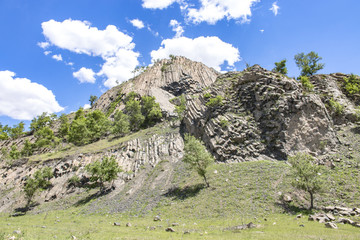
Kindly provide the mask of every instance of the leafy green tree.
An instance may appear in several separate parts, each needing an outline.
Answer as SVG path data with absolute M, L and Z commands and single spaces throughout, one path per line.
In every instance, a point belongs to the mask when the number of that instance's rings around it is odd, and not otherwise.
M 1 147 L 1 151 L 2 159 L 6 159 L 10 156 L 9 155 L 7 148 L 3 147 L 2 149 Z
M 286 63 L 287 60 L 285 59 L 279 62 L 275 62 L 275 69 L 274 67 L 273 71 L 286 75 L 288 71 L 287 72 Z
M 35 146 L 39 148 L 48 147 L 56 147 L 59 143 L 59 139 L 56 137 L 55 136 L 53 131 L 47 126 L 45 126 L 36 131 L 34 135 L 36 139 L 35 144 Z
M 68 117 L 64 114 L 62 114 L 59 119 L 60 121 L 60 125 L 58 133 L 59 137 L 60 137 L 66 140 L 68 136 L 70 128 L 70 125 Z
M 53 176 L 53 172 L 51 168 L 49 167 L 45 167 L 39 170 L 38 170 L 34 173 L 33 177 L 28 178 L 23 188 L 24 192 L 25 192 L 25 196 L 27 200 L 27 207 L 29 206 L 37 190 L 44 190 L 51 186 L 51 184 L 50 180 Z
M 83 108 L 81 107 L 76 111 L 75 115 L 74 120 L 83 119 L 85 118 L 85 113 Z
M 90 133 L 88 129 L 87 128 L 86 121 L 85 117 L 83 117 L 75 120 L 71 123 L 69 133 L 69 142 L 73 143 L 76 145 L 80 145 L 87 144 L 90 140 Z
M 9 156 L 10 158 L 16 160 L 14 159 L 19 159 L 21 155 L 21 154 L 18 150 L 16 145 L 14 143 L 11 147 L 9 154 Z
M 200 175 L 204 180 L 208 188 L 210 186 L 209 183 L 206 178 L 207 168 L 210 164 L 214 162 L 214 160 L 210 153 L 208 152 L 202 142 L 194 137 L 188 134 L 186 135 L 185 136 L 185 143 L 184 150 L 185 154 L 183 160 L 186 163 Z
M 21 155 L 25 157 L 28 157 L 32 155 L 34 150 L 34 145 L 27 139 L 26 139 L 23 147 L 21 151 Z
M 311 155 L 303 153 L 297 153 L 295 156 L 289 157 L 289 162 L 292 166 L 292 174 L 294 177 L 292 183 L 294 187 L 299 189 L 308 192 L 310 196 L 310 211 L 314 206 L 314 194 L 320 191 L 323 187 L 323 182 L 320 171 L 321 171 L 321 167 L 315 164 L 314 158 Z
M 93 182 L 98 183 L 100 186 L 100 192 L 104 191 L 105 187 L 105 182 L 109 182 L 114 180 L 118 177 L 117 176 L 122 170 L 119 166 L 114 156 L 109 157 L 103 157 L 101 161 L 96 161 L 90 164 L 86 165 L 85 170 L 91 175 L 90 177 L 90 181 Z
M 116 112 L 114 116 L 114 122 L 113 131 L 112 129 L 113 134 L 118 135 L 125 134 L 129 132 L 130 125 L 129 121 L 129 117 L 120 110 L 121 111 L 116 111 Z
M 294 56 L 295 61 L 296 65 L 300 68 L 301 72 L 301 76 L 310 76 L 314 74 L 318 71 L 324 68 L 325 65 L 322 63 L 318 63 L 322 58 L 318 56 L 318 54 L 312 51 L 308 54 L 300 53 Z
M 89 137 L 91 141 L 95 141 L 99 139 L 107 133 L 110 129 L 111 124 L 110 122 L 102 111 L 99 110 L 95 110 L 87 114 L 86 119 L 86 128 L 88 129 L 89 133 Z
M 149 126 L 153 124 L 157 121 L 158 121 L 162 118 L 162 114 L 161 109 L 159 103 L 156 103 L 155 101 L 155 97 L 149 96 L 143 96 L 141 99 L 141 104 L 142 106 L 141 111 L 142 113 L 145 118 L 144 122 L 145 126 Z
M 214 98 L 210 98 L 208 102 L 207 101 L 206 106 L 213 108 L 215 108 L 215 107 L 223 105 L 223 97 L 219 95 L 218 95 Z
M 11 128 L 10 133 L 10 137 L 13 139 L 19 138 L 22 134 L 23 136 L 24 130 L 24 126 L 25 126 L 24 122 L 22 122 L 18 123 L 19 124 L 13 126 L 13 128 Z
M 126 102 L 125 108 L 126 112 L 129 117 L 130 127 L 133 130 L 139 130 L 145 119 L 141 112 L 141 108 L 140 101 L 134 99 L 130 99 L 130 100 Z
M 90 102 L 91 107 L 93 107 L 93 105 L 96 101 L 98 98 L 97 96 L 93 95 L 91 95 L 89 100 Z
M 9 133 L 11 132 L 11 128 L 7 125 L 3 126 L 4 125 L 0 124 L 0 140 L 5 140 L 9 139 Z
M 182 94 L 182 95 L 178 97 L 180 101 L 179 100 L 179 104 L 175 106 L 175 113 L 178 115 L 179 119 L 183 119 L 186 108 L 186 99 L 184 94 Z
M 42 128 L 47 126 L 50 127 L 55 119 L 57 118 L 56 114 L 49 114 L 45 112 L 40 115 L 34 118 L 31 123 L 30 126 L 30 130 L 33 132 L 35 132 Z

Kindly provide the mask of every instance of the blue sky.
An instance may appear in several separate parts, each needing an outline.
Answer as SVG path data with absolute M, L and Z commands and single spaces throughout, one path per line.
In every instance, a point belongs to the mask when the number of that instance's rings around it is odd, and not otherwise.
M 182 55 L 194 60 L 202 62 L 220 71 L 235 70 L 244 70 L 245 63 L 258 64 L 271 70 L 275 62 L 286 58 L 290 76 L 298 76 L 300 72 L 293 60 L 294 55 L 301 52 L 315 51 L 322 57 L 326 67 L 320 73 L 340 72 L 360 74 L 360 28 L 359 1 L 353 0 L 336 1 L 332 0 L 277 0 L 97 0 L 0 0 L 0 27 L 2 34 L 0 41 L 0 123 L 12 125 L 24 120 L 29 126 L 29 120 L 43 112 L 69 113 L 88 103 L 90 95 L 100 95 L 109 88 L 133 76 L 131 72 L 136 66 L 147 65 L 156 59 L 168 57 L 169 54 Z

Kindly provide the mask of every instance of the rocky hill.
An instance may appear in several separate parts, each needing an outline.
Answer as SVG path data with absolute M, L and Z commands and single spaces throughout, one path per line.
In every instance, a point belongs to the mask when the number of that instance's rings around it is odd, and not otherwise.
M 348 75 L 341 74 L 319 75 L 312 76 L 310 80 L 315 86 L 313 91 L 304 90 L 300 82 L 286 76 L 266 70 L 257 65 L 240 72 L 230 72 L 221 74 L 201 63 L 191 61 L 183 57 L 176 57 L 159 61 L 134 78 L 109 90 L 100 97 L 92 108 L 103 111 L 111 120 L 116 109 L 123 109 L 126 96 L 133 91 L 138 94 L 154 96 L 162 109 L 163 115 L 162 122 L 150 128 L 141 130 L 120 138 L 110 136 L 85 146 L 67 146 L 63 149 L 18 160 L 8 166 L 4 161 L 0 161 L 0 212 L 11 211 L 24 205 L 22 188 L 28 177 L 44 166 L 50 166 L 53 170 L 55 178 L 51 180 L 52 188 L 42 192 L 36 200 L 40 203 L 47 202 L 55 202 L 63 199 L 85 194 L 86 190 L 69 185 L 68 179 L 76 175 L 85 183 L 87 179 L 84 166 L 104 156 L 114 156 L 124 171 L 115 182 L 115 189 L 108 196 L 108 204 L 122 194 L 126 193 L 117 204 L 110 206 L 115 211 L 125 211 L 126 207 L 146 200 L 150 196 L 142 194 L 145 188 L 152 190 L 152 198 L 156 199 L 171 188 L 174 171 L 180 167 L 183 154 L 183 133 L 190 133 L 203 140 L 206 146 L 218 162 L 238 162 L 264 160 L 286 160 L 288 156 L 300 151 L 312 154 L 323 164 L 331 165 L 339 159 L 333 159 L 334 154 L 343 150 L 344 146 L 348 147 L 345 132 L 339 137 L 339 129 L 354 129 L 353 124 L 357 119 L 355 106 L 357 102 L 346 95 L 341 83 Z M 176 116 L 174 99 L 182 95 L 186 98 L 184 116 Z M 329 101 L 335 101 L 343 107 L 341 114 L 329 105 Z M 0 141 L 0 148 L 10 146 L 15 142 L 9 141 Z M 15 140 L 20 146 L 26 138 L 33 138 L 29 136 Z M 160 164 L 162 169 L 154 175 L 155 168 Z M 147 207 L 157 205 L 155 201 Z

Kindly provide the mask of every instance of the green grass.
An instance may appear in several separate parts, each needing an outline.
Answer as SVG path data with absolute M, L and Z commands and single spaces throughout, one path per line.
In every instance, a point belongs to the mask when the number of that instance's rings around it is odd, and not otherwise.
M 123 137 L 119 138 L 115 138 L 114 136 L 110 136 L 106 138 L 93 143 L 82 146 L 78 146 L 70 145 L 62 149 L 57 151 L 38 155 L 34 155 L 29 158 L 29 162 L 34 162 L 43 161 L 51 159 L 64 158 L 68 156 L 79 154 L 83 154 L 94 153 L 102 151 L 121 144 L 128 141 L 139 138 L 144 139 L 150 138 L 156 134 L 165 134 L 175 132 L 179 129 L 172 128 L 167 126 L 166 123 L 162 123 L 153 127 L 145 129 L 139 131 Z

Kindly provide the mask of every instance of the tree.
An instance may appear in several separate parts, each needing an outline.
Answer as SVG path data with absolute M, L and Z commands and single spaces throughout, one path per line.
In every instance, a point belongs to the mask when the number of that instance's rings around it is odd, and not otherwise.
M 315 164 L 314 159 L 311 155 L 303 153 L 297 153 L 295 156 L 289 157 L 289 162 L 292 166 L 292 173 L 294 177 L 292 184 L 295 187 L 301 190 L 308 192 L 310 196 L 310 211 L 314 206 L 314 194 L 318 192 L 322 189 L 323 183 L 321 176 L 320 170 L 321 170 L 320 166 Z
M 9 133 L 11 132 L 11 128 L 7 125 L 3 126 L 0 122 L 0 140 L 5 140 L 9 139 Z
M 153 124 L 157 121 L 158 121 L 162 118 L 162 114 L 161 109 L 159 103 L 156 103 L 155 98 L 156 97 L 148 96 L 143 96 L 141 99 L 141 106 L 142 104 L 141 111 L 142 113 L 145 117 L 144 124 L 145 126 L 149 126 Z
M 145 119 L 145 118 L 141 113 L 141 108 L 140 101 L 134 99 L 130 99 L 130 100 L 126 102 L 125 108 L 126 112 L 129 117 L 130 127 L 133 130 L 139 130 Z
M 14 159 L 19 159 L 21 155 L 21 154 L 18 150 L 16 145 L 14 143 L 11 147 L 11 149 L 9 153 L 9 156 L 10 158 L 16 160 Z
M 186 135 L 185 136 L 185 143 L 184 150 L 185 154 L 183 160 L 186 163 L 200 175 L 204 180 L 208 188 L 210 186 L 208 180 L 207 182 L 206 174 L 207 170 L 206 170 L 209 165 L 214 162 L 214 160 L 210 153 L 208 152 L 202 142 L 194 137 L 188 134 Z
M 28 157 L 32 155 L 34 150 L 34 147 L 32 143 L 27 139 L 26 139 L 23 147 L 21 151 L 21 155 L 25 157 Z
M 60 137 L 66 139 L 68 136 L 70 128 L 70 125 L 68 117 L 64 114 L 62 114 L 59 119 L 60 121 L 60 125 L 58 133 Z
M 103 192 L 105 188 L 105 182 L 109 182 L 114 180 L 118 177 L 117 176 L 122 170 L 119 166 L 114 156 L 109 157 L 105 156 L 106 157 L 103 157 L 101 161 L 96 161 L 93 163 L 86 165 L 85 170 L 91 175 L 90 177 L 90 181 L 93 182 L 98 183 L 100 186 L 100 191 Z
M 14 127 L 10 129 L 10 137 L 13 139 L 19 138 L 24 132 L 24 126 L 25 126 L 24 122 L 20 122 L 19 124 L 12 126 Z
M 304 53 L 300 53 L 294 56 L 295 61 L 297 66 L 301 69 L 301 76 L 310 76 L 314 74 L 318 71 L 324 68 L 325 65 L 321 63 L 318 63 L 318 61 L 322 60 L 322 58 L 318 56 L 318 54 L 312 51 L 311 52 L 305 55 Z
M 89 100 L 90 102 L 91 107 L 93 107 L 93 105 L 96 101 L 98 98 L 97 96 L 91 95 Z
M 87 144 L 90 140 L 90 133 L 86 125 L 86 120 L 84 116 L 83 118 L 79 118 L 73 121 L 70 126 L 69 135 L 69 142 L 73 143 L 76 145 L 80 145 Z
M 44 190 L 51 186 L 51 184 L 50 180 L 53 176 L 53 173 L 50 167 L 45 167 L 39 170 L 38 170 L 34 173 L 33 178 L 28 178 L 23 188 L 24 192 L 25 192 L 25 196 L 27 200 L 27 207 L 29 206 L 37 190 Z
M 45 112 L 42 113 L 42 114 L 38 116 L 33 119 L 30 125 L 30 130 L 33 132 L 35 132 L 42 128 L 47 126 L 50 127 L 55 119 L 57 118 L 56 114 L 49 114 Z
M 285 59 L 279 62 L 275 62 L 275 69 L 274 67 L 273 71 L 286 75 L 287 73 L 286 62 L 287 60 Z
M 98 110 L 95 110 L 87 114 L 85 122 L 86 122 L 86 127 L 89 133 L 89 137 L 91 141 L 95 141 L 99 139 L 107 133 L 110 129 L 110 122 L 102 111 Z
M 47 126 L 46 127 L 42 127 L 42 128 L 36 131 L 34 135 L 36 139 L 35 143 L 34 143 L 36 147 L 40 148 L 47 147 L 56 147 L 59 143 L 59 139 L 56 137 L 55 136 L 53 131 Z
M 114 116 L 114 122 L 113 131 L 112 129 L 113 134 L 118 135 L 124 134 L 129 132 L 130 123 L 129 122 L 129 117 L 120 110 L 121 111 L 116 111 L 116 112 Z

